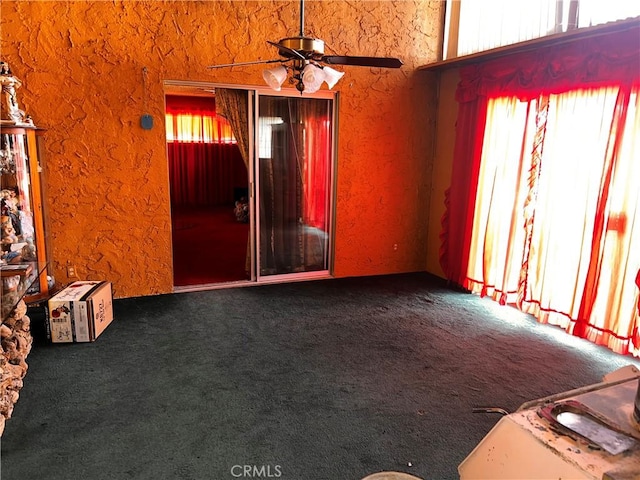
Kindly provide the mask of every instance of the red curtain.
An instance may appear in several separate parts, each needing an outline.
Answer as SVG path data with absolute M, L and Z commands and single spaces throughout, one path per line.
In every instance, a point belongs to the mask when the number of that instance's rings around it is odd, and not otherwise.
M 529 99 L 545 94 L 568 92 L 573 89 L 614 85 L 630 86 L 640 84 L 640 24 L 607 34 L 543 48 L 461 68 L 461 79 L 456 92 L 456 98 L 459 104 L 451 184 L 445 195 L 446 211 L 442 219 L 440 262 L 447 279 L 459 285 L 464 285 L 468 263 L 479 168 L 483 143 L 487 101 L 492 96 L 514 96 Z
M 247 188 L 247 176 L 242 157 L 237 146 L 233 144 L 218 144 L 173 142 L 167 144 L 169 163 L 169 169 L 172 202 L 173 206 L 190 207 L 233 205 L 235 197 L 236 188 Z
M 172 205 L 176 207 L 194 207 L 228 205 L 233 205 L 236 195 L 236 189 L 247 189 L 248 177 L 245 164 L 227 121 L 216 114 L 215 99 L 210 97 L 167 96 L 166 105 L 169 170 Z
M 304 223 L 324 231 L 328 231 L 328 216 L 329 172 L 332 146 L 331 137 L 331 121 L 327 111 L 313 112 L 306 120 L 305 158 L 312 160 L 304 162 L 303 183 L 303 189 L 305 198 L 304 205 Z
M 487 103 L 486 98 L 476 96 L 473 100 L 460 102 L 456 127 L 456 140 L 454 148 L 454 158 L 452 172 L 452 183 L 445 193 L 445 213 L 442 219 L 440 262 L 447 279 L 458 285 L 463 285 L 465 281 L 473 224 L 473 216 L 475 205 L 475 194 L 477 186 L 483 142 L 483 135 L 487 109 Z

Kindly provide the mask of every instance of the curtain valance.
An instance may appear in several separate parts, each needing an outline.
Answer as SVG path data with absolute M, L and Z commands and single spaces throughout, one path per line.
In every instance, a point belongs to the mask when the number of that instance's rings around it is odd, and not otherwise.
M 526 101 L 541 94 L 556 94 L 579 88 L 599 87 L 609 85 L 632 84 L 640 82 L 640 22 L 634 26 L 621 31 L 546 47 L 461 68 L 461 79 L 456 94 L 456 100 L 460 103 L 472 101 L 479 96 L 494 96 L 498 94 L 515 95 Z
M 177 114 L 206 115 L 215 116 L 216 112 L 216 103 L 214 97 L 185 96 L 170 95 L 166 95 L 166 113 L 175 115 Z

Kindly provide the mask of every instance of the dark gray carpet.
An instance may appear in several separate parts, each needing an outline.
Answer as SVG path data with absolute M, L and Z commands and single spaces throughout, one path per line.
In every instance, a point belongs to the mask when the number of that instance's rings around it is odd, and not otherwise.
M 555 327 L 541 325 L 515 310 L 475 296 L 448 290 L 426 273 L 342 279 L 115 300 L 115 321 L 94 344 L 35 345 L 28 359 L 29 369 L 23 390 L 2 439 L 2 480 L 196 479 L 277 478 L 288 480 L 358 480 L 377 471 L 398 470 L 426 479 L 456 479 L 458 465 L 499 419 L 495 414 L 471 413 L 474 406 L 497 406 L 513 411 L 524 402 L 601 381 L 605 374 L 636 361 L 565 334 Z M 238 466 L 250 465 L 249 477 Z

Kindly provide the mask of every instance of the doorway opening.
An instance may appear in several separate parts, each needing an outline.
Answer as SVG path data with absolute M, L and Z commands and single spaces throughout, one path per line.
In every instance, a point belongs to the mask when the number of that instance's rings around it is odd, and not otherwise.
M 166 99 L 167 153 L 169 169 L 171 198 L 174 279 L 175 288 L 249 280 L 251 274 L 246 269 L 247 241 L 249 229 L 248 216 L 248 172 L 228 121 L 216 113 L 215 96 L 194 96 L 167 94 Z

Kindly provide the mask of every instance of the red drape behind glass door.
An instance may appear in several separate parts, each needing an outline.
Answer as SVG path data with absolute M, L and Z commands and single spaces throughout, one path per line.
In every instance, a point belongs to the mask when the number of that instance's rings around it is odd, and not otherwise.
M 236 144 L 196 143 L 171 142 L 167 146 L 169 165 L 172 206 L 187 207 L 232 206 L 236 198 L 236 188 L 245 188 L 248 184 L 246 170 L 244 166 L 242 156 Z
M 625 84 L 631 85 L 640 82 L 640 23 L 615 31 L 595 37 L 507 56 L 461 69 L 456 99 L 459 103 L 451 185 L 445 196 L 446 211 L 442 219 L 440 262 L 447 279 L 459 285 L 465 286 L 476 193 L 486 114 L 487 99 L 491 97 L 508 96 L 530 99 L 546 93 L 561 93 L 572 89 Z
M 195 142 L 168 142 L 168 152 L 172 205 L 177 206 L 197 207 L 203 206 L 232 205 L 236 199 L 235 188 L 246 187 L 248 183 L 247 172 L 238 146 L 224 138 L 219 127 L 218 136 L 213 143 Z M 196 97 L 167 95 L 166 106 L 167 113 L 175 115 L 183 114 L 216 117 L 215 99 L 211 97 Z M 177 137 L 176 131 L 173 138 Z

